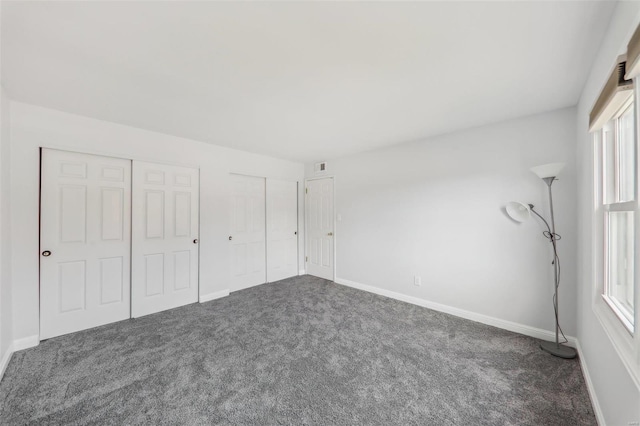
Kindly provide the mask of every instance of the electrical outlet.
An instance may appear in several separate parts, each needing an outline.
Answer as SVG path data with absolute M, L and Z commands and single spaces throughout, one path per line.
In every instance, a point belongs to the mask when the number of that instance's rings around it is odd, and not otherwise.
M 421 277 L 416 275 L 414 277 L 414 285 L 417 286 L 421 286 Z

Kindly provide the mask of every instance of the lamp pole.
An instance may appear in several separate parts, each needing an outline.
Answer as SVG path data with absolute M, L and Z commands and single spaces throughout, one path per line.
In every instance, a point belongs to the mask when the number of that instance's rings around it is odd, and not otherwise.
M 560 328 L 559 321 L 559 304 L 558 299 L 559 277 L 559 260 L 557 252 L 557 248 L 555 226 L 552 191 L 552 184 L 556 176 L 542 178 L 548 186 L 551 225 L 549 239 L 553 246 L 554 258 L 552 262 L 554 269 L 554 298 L 553 303 L 555 319 L 555 342 L 543 342 L 540 346 L 543 350 L 550 353 L 555 356 L 567 359 L 571 359 L 576 357 L 577 353 L 575 349 L 564 345 L 560 344 L 559 339 L 559 332 Z
M 553 246 L 554 256 L 554 261 L 552 262 L 554 266 L 554 286 L 555 295 L 554 308 L 556 321 L 555 328 L 555 336 L 556 346 L 559 346 L 559 315 L 557 307 L 558 303 L 558 276 L 557 251 L 555 227 L 552 191 L 552 184 L 556 177 L 552 177 L 543 179 L 548 186 L 550 208 L 551 228 L 551 242 Z
M 552 190 L 552 185 L 557 176 L 564 167 L 564 163 L 552 163 L 531 168 L 531 171 L 544 181 L 548 187 L 551 226 L 542 215 L 535 210 L 533 204 L 526 205 L 522 203 L 513 201 L 507 204 L 506 209 L 507 214 L 514 220 L 518 222 L 523 222 L 530 218 L 530 213 L 533 213 L 543 222 L 547 229 L 542 234 L 551 242 L 554 256 L 552 263 L 554 267 L 554 287 L 553 306 L 555 318 L 555 341 L 543 341 L 540 345 L 541 349 L 555 356 L 568 359 L 574 358 L 578 355 L 575 349 L 564 345 L 567 341 L 559 322 L 559 315 L 558 292 L 560 281 L 560 261 L 557 250 L 557 242 L 560 238 L 560 235 L 556 234 Z M 560 335 L 562 335 L 564 342 L 560 343 Z

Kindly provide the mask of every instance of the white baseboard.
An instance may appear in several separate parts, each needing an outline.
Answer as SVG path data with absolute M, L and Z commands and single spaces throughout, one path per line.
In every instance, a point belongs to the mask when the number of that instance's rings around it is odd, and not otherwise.
M 15 352 L 26 349 L 34 347 L 39 345 L 39 335 L 30 336 L 25 338 L 19 339 L 13 341 L 13 351 Z
M 214 300 L 228 296 L 230 292 L 229 289 L 228 289 L 216 292 L 205 295 L 200 296 L 199 298 L 199 302 L 202 303 L 208 302 Z
M 551 331 L 525 325 L 473 312 L 438 303 L 392 291 L 383 289 L 340 278 L 336 278 L 335 282 L 339 284 L 398 300 L 456 316 L 510 331 L 547 341 L 555 341 L 555 333 Z M 576 337 L 567 336 L 567 346 L 576 347 Z
M 300 269 L 298 274 L 299 276 L 306 275 L 306 270 L 302 269 L 301 271 Z
M 13 352 L 13 344 L 11 344 L 7 349 L 3 355 L 1 360 L 0 361 L 0 379 L 1 381 L 3 377 L 7 367 L 11 359 Z
M 590 375 L 579 341 L 577 341 L 577 349 L 582 370 L 585 380 L 588 392 L 598 425 L 603 426 L 606 424 L 604 418 L 597 396 L 595 392 L 595 388 L 591 379 Z
M 14 340 L 10 345 L 2 356 L 2 358 L 0 361 L 0 380 L 1 380 L 12 357 L 13 353 L 22 350 L 37 346 L 39 343 L 39 335 L 33 335 L 25 338 Z
M 230 290 L 231 293 L 240 291 L 255 287 L 267 284 L 267 282 L 262 282 L 264 283 L 243 285 L 233 289 L 234 290 Z

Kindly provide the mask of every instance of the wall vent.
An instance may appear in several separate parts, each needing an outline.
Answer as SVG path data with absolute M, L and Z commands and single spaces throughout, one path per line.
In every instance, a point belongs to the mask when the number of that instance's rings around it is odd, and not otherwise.
M 315 172 L 318 173 L 325 172 L 326 170 L 327 163 L 325 162 L 315 163 Z

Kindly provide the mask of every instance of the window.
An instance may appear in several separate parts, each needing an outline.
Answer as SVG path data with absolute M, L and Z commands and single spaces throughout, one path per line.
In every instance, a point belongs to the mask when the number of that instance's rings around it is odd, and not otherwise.
M 635 224 L 638 211 L 636 180 L 636 154 L 635 109 L 632 96 L 614 116 L 601 130 L 602 151 L 602 199 L 604 224 L 604 275 L 603 298 L 630 333 L 634 332 L 636 274 L 634 268 L 636 251 L 635 242 Z
M 638 26 L 629 42 L 625 53 L 618 57 L 589 114 L 589 131 L 593 136 L 594 184 L 592 220 L 593 231 L 591 235 L 592 253 L 592 309 L 600 324 L 636 385 L 640 388 L 640 185 L 639 177 L 640 127 L 640 26 Z

